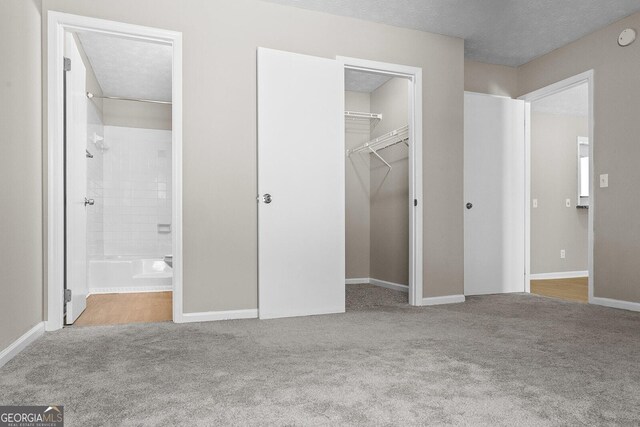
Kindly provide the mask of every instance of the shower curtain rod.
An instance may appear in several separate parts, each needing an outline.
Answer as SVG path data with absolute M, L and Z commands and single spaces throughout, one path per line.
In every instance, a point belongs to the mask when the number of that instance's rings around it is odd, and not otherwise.
M 85 93 L 89 99 L 95 98 L 106 99 L 121 100 L 128 101 L 143 102 L 148 103 L 163 104 L 170 105 L 173 103 L 169 101 L 163 101 L 144 99 L 129 98 L 125 97 L 107 96 L 96 95 L 90 92 Z

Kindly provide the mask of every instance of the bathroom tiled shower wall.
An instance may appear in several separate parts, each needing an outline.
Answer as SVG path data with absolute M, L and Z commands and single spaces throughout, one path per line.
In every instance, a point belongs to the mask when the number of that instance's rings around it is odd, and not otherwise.
M 104 151 L 102 192 L 104 256 L 130 256 L 161 257 L 172 252 L 171 214 L 171 131 L 110 126 L 104 126 L 105 143 L 108 148 Z
M 102 112 L 95 102 L 87 102 L 88 111 L 87 120 L 88 118 L 87 134 L 88 138 L 87 145 L 87 149 L 93 156 L 93 158 L 87 158 L 87 197 L 94 200 L 96 204 L 87 207 L 87 251 L 89 259 L 103 258 L 104 254 L 103 227 L 103 205 L 102 201 L 103 173 L 103 164 L 104 156 L 101 147 L 103 142 L 98 139 L 104 136 L 104 129 L 102 117 Z

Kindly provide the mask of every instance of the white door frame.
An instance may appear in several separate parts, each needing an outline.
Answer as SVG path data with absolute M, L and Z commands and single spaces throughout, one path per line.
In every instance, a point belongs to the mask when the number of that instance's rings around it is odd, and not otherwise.
M 407 202 L 411 204 L 409 212 L 409 304 L 416 306 L 423 306 L 423 191 L 422 168 L 423 164 L 422 149 L 422 68 L 340 56 L 335 58 L 347 69 L 406 78 L 409 80 L 409 160 L 409 198 Z M 414 207 L 414 200 L 418 203 Z
M 595 190 L 594 179 L 595 175 L 594 158 L 594 70 L 587 71 L 526 94 L 518 98 L 525 101 L 525 199 L 526 206 L 525 213 L 525 291 L 530 293 L 530 285 L 531 277 L 530 270 L 531 256 L 530 252 L 531 238 L 531 131 L 531 103 L 546 97 L 582 84 L 588 83 L 588 111 L 589 163 L 590 173 L 588 223 L 588 297 L 589 303 L 593 303 L 594 295 L 594 228 Z
M 64 250 L 64 218 L 63 141 L 63 78 L 64 34 L 66 30 L 74 31 L 81 30 L 121 36 L 132 39 L 150 41 L 171 45 L 173 49 L 172 78 L 172 238 L 173 266 L 173 321 L 179 323 L 183 321 L 182 285 L 183 273 L 182 242 L 182 34 L 178 32 L 153 28 L 51 11 L 48 11 L 47 51 L 47 64 L 48 99 L 47 104 L 47 251 L 47 312 L 45 327 L 48 332 L 63 328 Z

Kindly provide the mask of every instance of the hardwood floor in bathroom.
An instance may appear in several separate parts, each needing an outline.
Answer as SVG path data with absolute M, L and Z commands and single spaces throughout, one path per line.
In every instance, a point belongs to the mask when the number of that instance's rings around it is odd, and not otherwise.
M 159 322 L 172 320 L 172 292 L 149 292 L 143 293 L 106 294 L 90 295 L 87 300 L 87 307 L 74 324 L 74 326 L 111 325 L 119 324 Z
M 560 299 L 564 300 L 584 303 L 588 302 L 588 277 L 579 277 L 577 278 L 558 279 L 536 280 L 531 280 L 531 293 Z

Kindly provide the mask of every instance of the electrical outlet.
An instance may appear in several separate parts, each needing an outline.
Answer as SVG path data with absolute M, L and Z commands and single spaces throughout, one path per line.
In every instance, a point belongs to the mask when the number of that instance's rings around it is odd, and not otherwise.
M 565 259 L 566 257 L 566 252 L 563 248 L 560 252 L 560 257 L 561 259 Z
M 538 199 L 533 199 L 532 202 L 533 208 L 537 208 L 538 206 Z
M 567 208 L 570 208 L 571 206 L 571 199 L 566 199 L 565 204 Z
M 600 177 L 600 188 L 607 188 L 608 186 L 608 174 L 601 174 Z

